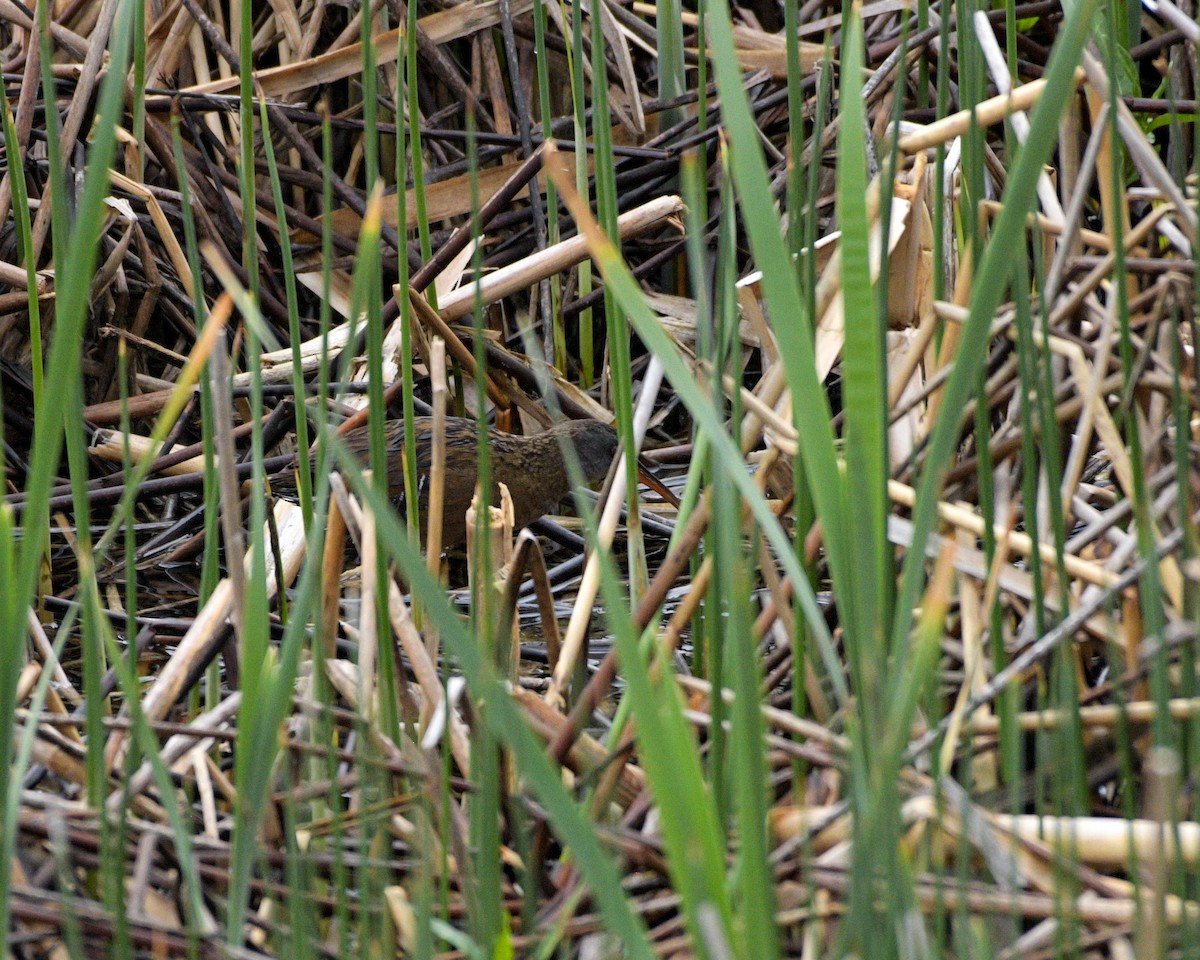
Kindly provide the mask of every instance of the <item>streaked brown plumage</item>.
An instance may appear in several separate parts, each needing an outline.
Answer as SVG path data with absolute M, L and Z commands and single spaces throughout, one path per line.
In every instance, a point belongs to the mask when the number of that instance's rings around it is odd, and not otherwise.
M 574 445 L 587 484 L 594 484 L 604 478 L 619 443 L 612 427 L 596 420 L 572 420 L 530 436 L 520 436 L 489 429 L 493 498 L 498 497 L 498 483 L 507 484 L 513 501 L 517 530 L 546 514 L 572 490 L 559 441 L 565 437 Z M 447 548 L 462 546 L 466 540 L 465 514 L 476 489 L 478 451 L 476 422 L 470 419 L 447 417 L 446 422 L 445 475 L 442 543 Z M 428 507 L 428 476 L 431 460 L 432 418 L 418 417 L 412 420 L 415 428 L 421 528 L 424 537 Z M 402 453 L 404 448 L 404 420 L 391 420 L 385 425 L 389 495 L 399 504 L 403 499 Z M 342 439 L 364 466 L 369 460 L 369 434 L 366 426 L 349 432 Z M 273 492 L 286 499 L 296 499 L 295 471 L 289 468 L 270 478 Z

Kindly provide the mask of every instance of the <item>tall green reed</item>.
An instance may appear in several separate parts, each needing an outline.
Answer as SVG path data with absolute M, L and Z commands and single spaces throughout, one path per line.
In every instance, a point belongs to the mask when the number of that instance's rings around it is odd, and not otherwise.
M 40 403 L 35 410 L 34 442 L 19 534 L 9 507 L 0 507 L 0 559 L 7 587 L 0 602 L 0 768 L 17 784 L 28 755 L 32 726 L 27 727 L 21 757 L 13 755 L 16 682 L 25 658 L 26 620 L 33 605 L 49 532 L 48 496 L 64 443 L 68 443 L 77 513 L 76 521 L 82 531 L 77 558 L 83 598 L 85 685 L 93 689 L 104 657 L 103 648 L 114 641 L 99 600 L 95 563 L 121 529 L 121 518 L 129 513 L 126 501 L 103 538 L 93 549 L 88 532 L 88 505 L 81 489 L 87 474 L 81 463 L 81 353 L 79 347 L 88 313 L 90 289 L 109 187 L 109 169 L 116 155 L 117 132 L 123 111 L 124 79 L 134 32 L 131 4 L 118 8 L 108 39 L 110 66 L 100 85 L 82 190 L 71 217 L 59 139 L 54 81 L 50 74 L 49 32 L 43 4 L 39 43 L 43 43 L 43 87 L 47 110 L 50 175 L 43 201 L 50 203 L 54 262 L 73 265 L 71 270 L 59 270 L 56 277 L 55 320 L 45 373 L 47 381 L 64 387 L 58 403 Z M 102 798 L 102 704 L 98 699 L 87 704 L 89 797 L 96 803 Z M 0 833 L 0 860 L 11 861 L 21 792 L 13 789 L 6 794 Z M 7 946 L 10 929 L 10 873 L 6 870 L 0 878 L 0 950 Z M 22 207 L 15 213 L 18 224 L 28 223 L 28 207 L 14 176 L 14 195 Z M 21 228 L 27 269 L 33 266 L 29 235 Z M 40 340 L 36 308 L 31 314 L 32 334 Z M 9 125 L 8 149 L 19 148 Z M 69 634 L 71 617 L 61 627 L 60 638 Z M 10 170 L 18 171 L 22 164 L 10 158 Z M 188 904 L 196 904 L 194 887 Z

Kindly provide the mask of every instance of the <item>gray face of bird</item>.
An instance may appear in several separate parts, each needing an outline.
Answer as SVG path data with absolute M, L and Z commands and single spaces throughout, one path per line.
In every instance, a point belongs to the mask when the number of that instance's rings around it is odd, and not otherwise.
M 575 438 L 575 444 L 582 471 L 589 484 L 595 484 L 605 477 L 617 449 L 618 441 L 616 432 L 610 427 L 597 421 L 587 423 Z

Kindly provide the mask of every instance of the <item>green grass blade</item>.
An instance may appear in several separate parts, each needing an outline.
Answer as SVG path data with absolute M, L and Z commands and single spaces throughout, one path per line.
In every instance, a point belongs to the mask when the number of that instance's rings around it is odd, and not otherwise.
M 863 561 L 853 566 L 853 584 L 837 583 L 839 609 L 849 626 L 847 641 L 866 723 L 877 705 L 884 658 L 887 585 L 892 578 L 886 528 L 888 515 L 887 382 L 884 348 L 887 316 L 877 314 L 869 261 L 870 226 L 867 199 L 865 111 L 861 95 L 862 34 L 860 9 L 856 2 L 843 8 L 845 33 L 841 55 L 841 111 L 838 130 L 837 198 L 841 234 L 840 255 L 844 312 L 843 399 L 848 496 L 857 509 L 848 512 L 848 530 Z

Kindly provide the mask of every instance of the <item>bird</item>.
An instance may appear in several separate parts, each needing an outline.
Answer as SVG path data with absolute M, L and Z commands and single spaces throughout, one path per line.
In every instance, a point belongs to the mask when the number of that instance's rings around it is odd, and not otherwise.
M 570 441 L 576 452 L 584 478 L 590 487 L 604 478 L 619 444 L 614 428 L 595 419 L 580 419 L 559 423 L 544 431 L 527 436 L 506 433 L 493 428 L 488 429 L 491 463 L 492 503 L 498 500 L 498 484 L 506 484 L 513 502 L 515 529 L 522 529 L 552 510 L 573 489 L 559 441 Z M 445 422 L 445 454 L 442 543 L 445 550 L 464 546 L 467 536 L 465 515 L 475 493 L 478 473 L 478 422 L 468 418 L 446 417 Z M 420 524 L 423 539 L 427 528 L 433 418 L 416 416 L 411 422 L 415 432 Z M 404 495 L 403 462 L 406 422 L 400 419 L 387 421 L 384 430 L 387 455 L 388 495 L 402 511 Z M 340 439 L 362 465 L 369 463 L 369 429 L 365 426 L 349 431 Z M 297 501 L 297 484 L 294 464 L 271 477 L 272 493 L 287 500 Z

